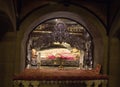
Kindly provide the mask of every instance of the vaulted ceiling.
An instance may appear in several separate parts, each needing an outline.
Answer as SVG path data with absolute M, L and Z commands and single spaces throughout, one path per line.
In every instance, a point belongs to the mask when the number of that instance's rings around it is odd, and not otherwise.
M 78 7 L 81 7 L 88 11 L 99 19 L 106 29 L 107 33 L 109 33 L 112 24 L 116 18 L 117 15 L 120 10 L 119 4 L 120 6 L 119 0 L 0 0 L 0 36 L 2 37 L 6 32 L 10 32 L 19 31 L 18 27 L 19 27 L 23 20 L 33 12 L 36 11 L 36 10 L 48 5 L 56 3 L 59 4 L 63 4 L 61 5 L 67 6 L 74 5 Z M 11 26 L 12 25 L 14 26 Z

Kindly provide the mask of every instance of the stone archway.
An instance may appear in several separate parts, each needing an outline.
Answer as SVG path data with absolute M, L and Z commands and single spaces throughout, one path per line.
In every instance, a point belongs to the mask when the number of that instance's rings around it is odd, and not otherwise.
M 73 8 L 67 11 L 59 11 L 59 8 L 54 10 L 52 9 L 51 12 L 48 10 L 47 9 L 49 8 L 54 8 L 55 7 L 54 5 L 49 7 L 49 6 L 45 8 L 48 12 L 47 13 L 43 13 L 39 14 L 40 11 L 38 11 L 33 14 L 24 21 L 20 27 L 21 31 L 20 30 L 20 34 L 22 34 L 21 39 L 22 41 L 21 46 L 20 63 L 21 61 L 20 66 L 22 71 L 23 70 L 25 66 L 25 61 L 26 57 L 25 59 L 26 51 L 26 42 L 28 38 L 29 33 L 31 32 L 33 28 L 34 28 L 39 24 L 48 19 L 50 19 L 56 17 L 60 17 L 69 18 L 73 20 L 75 20 L 79 23 L 83 25 L 91 34 L 93 38 L 93 43 L 97 45 L 94 46 L 94 59 L 95 63 L 94 64 L 100 63 L 100 64 L 104 65 L 104 59 L 106 56 L 105 52 L 106 53 L 107 51 L 103 49 L 106 48 L 106 38 L 103 39 L 103 37 L 106 37 L 106 34 L 104 26 L 103 26 L 97 18 L 87 11 L 82 8 L 74 7 L 73 5 Z M 75 10 L 76 9 L 80 10 L 80 12 Z

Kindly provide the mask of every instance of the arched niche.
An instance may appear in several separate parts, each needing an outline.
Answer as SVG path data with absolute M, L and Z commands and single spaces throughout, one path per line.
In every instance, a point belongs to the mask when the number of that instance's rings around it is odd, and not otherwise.
M 33 13 L 27 18 L 23 21 L 20 27 L 20 30 L 19 35 L 21 35 L 20 40 L 21 38 L 21 44 L 20 61 L 20 65 L 19 65 L 22 71 L 25 67 L 25 61 L 26 57 L 25 59 L 26 51 L 26 42 L 28 38 L 29 33 L 39 24 L 45 21 L 46 20 L 59 17 L 62 17 L 70 19 L 75 20 L 79 23 L 81 24 L 89 31 L 93 38 L 94 50 L 93 54 L 94 60 L 94 65 L 96 65 L 98 63 L 104 65 L 104 61 L 106 50 L 103 49 L 106 48 L 106 44 L 104 39 L 102 38 L 106 37 L 106 32 L 104 27 L 100 21 L 93 15 L 84 9 L 79 7 L 74 6 L 68 7 L 66 7 L 62 5 L 57 6 L 55 5 L 50 5 L 52 6 L 47 6 L 44 8 L 42 8 L 38 10 Z M 41 10 L 45 10 L 46 11 L 45 13 Z M 68 9 L 67 10 L 67 11 L 64 10 Z
M 27 54 L 26 65 L 32 68 L 32 66 L 44 68 L 46 67 L 49 68 L 55 68 L 59 66 L 60 66 L 61 62 L 63 63 L 62 66 L 64 66 L 66 68 L 87 68 L 92 69 L 93 65 L 93 45 L 92 38 L 89 32 L 80 24 L 74 20 L 63 18 L 53 18 L 48 20 L 47 20 L 44 22 L 35 27 L 29 35 L 29 37 L 27 43 Z

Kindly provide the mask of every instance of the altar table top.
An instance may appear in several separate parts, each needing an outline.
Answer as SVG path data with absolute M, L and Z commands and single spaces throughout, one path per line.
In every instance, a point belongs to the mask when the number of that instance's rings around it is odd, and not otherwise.
M 89 70 L 73 69 L 61 69 L 63 70 L 57 69 L 26 69 L 20 73 L 19 74 L 14 76 L 13 79 L 14 80 L 100 80 L 104 79 L 102 80 L 107 80 L 108 78 L 108 76 L 106 75 L 101 74 L 97 73 L 93 70 Z

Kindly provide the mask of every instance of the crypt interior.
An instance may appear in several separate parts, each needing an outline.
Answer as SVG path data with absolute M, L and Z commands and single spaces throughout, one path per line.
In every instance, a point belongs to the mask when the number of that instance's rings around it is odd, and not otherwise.
M 120 61 L 120 10 L 119 4 L 120 6 L 119 0 L 113 0 L 115 1 L 109 0 L 0 0 L 0 87 L 74 87 L 119 87 L 119 83 L 120 79 L 119 77 L 120 71 L 119 67 Z M 97 65 L 100 65 L 99 69 L 96 68 Z

